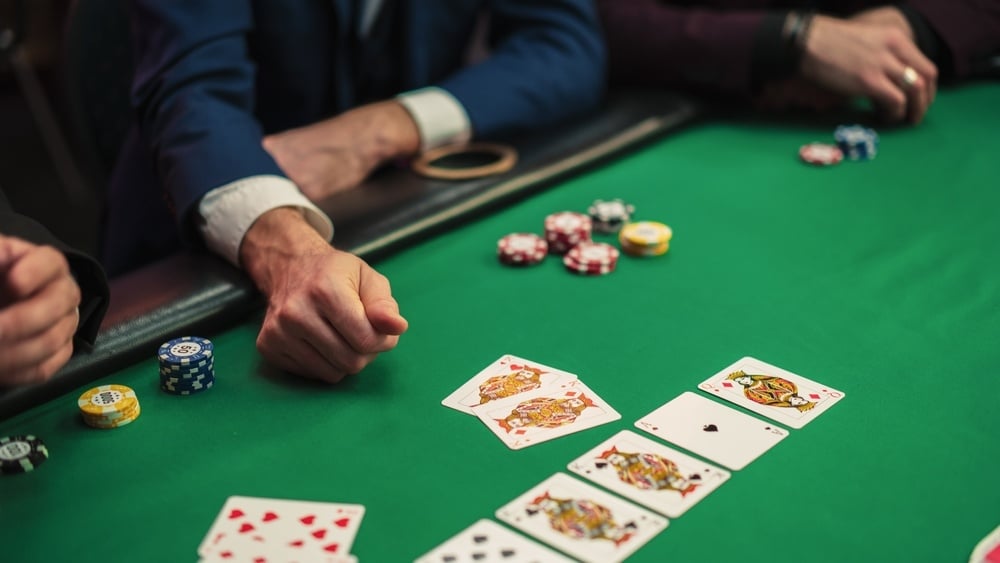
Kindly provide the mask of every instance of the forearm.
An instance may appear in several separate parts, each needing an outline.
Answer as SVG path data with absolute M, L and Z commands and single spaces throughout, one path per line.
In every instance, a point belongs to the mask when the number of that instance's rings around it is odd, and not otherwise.
M 274 281 L 288 271 L 288 265 L 309 255 L 321 253 L 328 249 L 329 245 L 307 221 L 300 210 L 286 207 L 268 211 L 256 220 L 244 237 L 239 250 L 240 263 L 263 293 L 268 294 L 273 287 Z

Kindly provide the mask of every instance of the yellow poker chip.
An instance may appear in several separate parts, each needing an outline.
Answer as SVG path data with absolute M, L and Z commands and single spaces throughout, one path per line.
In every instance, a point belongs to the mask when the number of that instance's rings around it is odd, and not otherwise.
M 651 246 L 658 247 L 670 241 L 672 237 L 672 229 L 665 224 L 653 221 L 639 221 L 641 222 L 630 223 L 624 226 L 620 232 L 619 237 L 620 242 L 630 244 L 634 246 Z
M 134 390 L 126 386 L 113 384 L 92 388 L 81 395 L 78 400 L 78 405 L 81 412 L 85 417 L 100 417 L 106 414 L 127 412 L 134 409 L 138 406 L 138 401 Z
M 629 255 L 638 257 L 649 256 L 660 256 L 667 253 L 669 249 L 669 242 L 656 246 L 638 246 L 632 245 L 626 242 L 622 242 L 622 251 Z
M 138 407 L 127 416 L 113 420 L 89 419 L 85 418 L 85 423 L 92 427 L 102 429 L 109 429 L 118 428 L 126 425 L 137 419 L 141 413 L 141 408 Z

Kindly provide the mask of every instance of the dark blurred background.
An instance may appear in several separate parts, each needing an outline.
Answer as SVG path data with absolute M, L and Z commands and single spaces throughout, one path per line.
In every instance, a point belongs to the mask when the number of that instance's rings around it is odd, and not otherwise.
M 73 124 L 73 117 L 67 92 L 67 49 L 65 32 L 73 0 L 0 0 L 0 184 L 16 210 L 39 220 L 65 241 L 87 252 L 96 253 L 98 245 L 98 229 L 103 188 L 84 174 L 83 141 Z

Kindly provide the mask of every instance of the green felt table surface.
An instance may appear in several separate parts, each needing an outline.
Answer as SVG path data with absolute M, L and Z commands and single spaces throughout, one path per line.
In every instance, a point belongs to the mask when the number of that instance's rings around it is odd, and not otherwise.
M 1000 110 L 1000 85 L 992 83 L 945 90 L 920 127 L 881 130 L 881 149 L 875 161 L 815 169 L 797 161 L 798 145 L 831 137 L 833 123 L 796 124 L 751 120 L 710 120 L 642 148 L 499 212 L 422 243 L 375 264 L 389 279 L 411 327 L 396 349 L 344 384 L 328 387 L 274 373 L 253 348 L 260 318 L 208 336 L 215 342 L 217 385 L 200 396 L 176 397 L 159 392 L 155 349 L 149 359 L 95 382 L 128 384 L 138 392 L 143 415 L 128 427 L 109 431 L 89 429 L 80 420 L 75 400 L 89 385 L 0 424 L 0 435 L 32 433 L 44 438 L 52 457 L 33 473 L 0 478 L 0 560 L 6 562 L 195 561 L 197 547 L 228 495 L 362 503 L 368 508 L 353 550 L 365 562 L 411 561 L 557 471 L 582 453 L 698 383 L 742 356 L 751 355 L 847 392 L 845 399 L 742 470 L 632 556 L 635 562 L 909 561 L 966 562 L 975 543 L 1000 523 L 1000 250 Z M 443 397 L 505 352 L 574 372 L 622 414 L 622 420 L 518 451 L 509 450 L 477 419 L 439 405 Z M 597 278 L 572 275 L 554 257 L 530 269 L 505 268 L 495 260 L 495 240 L 512 231 L 541 231 L 544 216 L 558 210 L 584 210 L 593 199 L 621 197 L 637 206 L 636 218 L 666 221 L 675 230 L 670 252 L 660 259 L 622 258 L 615 273 Z

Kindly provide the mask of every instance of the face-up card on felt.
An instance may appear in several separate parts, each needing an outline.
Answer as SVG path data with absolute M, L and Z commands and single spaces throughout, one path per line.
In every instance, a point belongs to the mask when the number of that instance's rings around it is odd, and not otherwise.
M 816 418 L 845 396 L 842 392 L 751 357 L 744 357 L 701 383 L 699 388 L 790 427 L 798 429 Z
M 729 472 L 627 430 L 623 430 L 568 465 L 571 471 L 633 501 L 672 518 L 678 517 L 730 478 Z
M 198 549 L 198 554 L 203 557 L 223 557 L 231 561 L 253 561 L 259 558 L 269 562 L 280 561 L 284 563 L 299 561 L 334 562 L 348 555 L 364 514 L 363 505 L 232 496 L 228 499 Z
M 620 414 L 579 380 L 573 380 L 564 383 L 517 395 L 496 403 L 476 408 L 475 413 L 510 449 L 519 449 L 620 419 Z
M 271 563 L 273 560 L 281 563 L 308 563 L 309 560 L 298 560 L 294 559 L 290 560 L 285 557 L 278 555 L 271 558 L 256 556 L 253 559 L 247 560 L 231 557 L 233 556 L 224 557 L 220 555 L 213 555 L 205 557 L 198 558 L 198 563 L 241 563 L 248 560 L 252 563 Z M 335 556 L 331 559 L 323 560 L 323 563 L 358 563 L 358 558 L 350 553 L 339 557 Z
M 741 469 L 786 437 L 788 432 L 780 427 L 742 413 L 691 392 L 685 392 L 636 422 L 635 426 L 669 442 L 735 470 Z
M 454 536 L 423 556 L 414 563 L 572 563 L 571 560 L 488 519 L 482 519 Z
M 474 376 L 442 401 L 443 405 L 468 414 L 474 414 L 473 408 L 520 394 L 577 379 L 576 375 L 529 360 L 508 354 L 501 357 Z
M 518 497 L 497 511 L 496 515 L 499 519 L 572 556 L 586 562 L 617 562 L 625 559 L 667 527 L 667 519 L 562 473 L 557 473 Z

